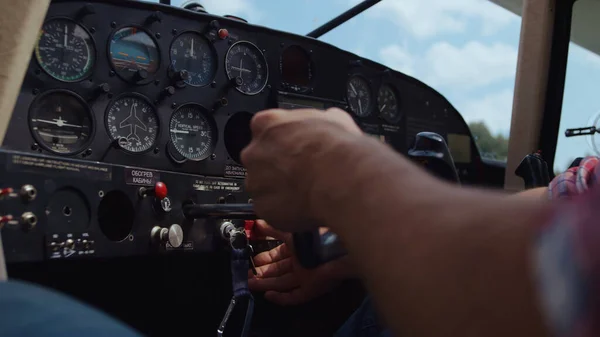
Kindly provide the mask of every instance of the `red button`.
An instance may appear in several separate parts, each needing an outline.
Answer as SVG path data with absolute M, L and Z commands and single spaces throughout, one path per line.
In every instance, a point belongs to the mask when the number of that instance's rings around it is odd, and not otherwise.
M 168 194 L 167 187 L 164 183 L 160 181 L 155 184 L 154 191 L 155 196 L 160 200 L 161 200 L 168 196 L 166 195 Z
M 229 35 L 228 30 L 226 29 L 219 29 L 218 31 L 218 35 L 220 39 L 226 39 Z

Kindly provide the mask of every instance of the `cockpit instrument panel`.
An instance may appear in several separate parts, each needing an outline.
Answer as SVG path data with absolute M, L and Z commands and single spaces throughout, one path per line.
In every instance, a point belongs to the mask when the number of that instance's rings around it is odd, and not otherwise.
M 375 136 L 402 153 L 406 152 L 416 132 L 433 131 L 445 137 L 449 134 L 470 135 L 464 120 L 442 96 L 418 80 L 318 40 L 254 25 L 241 20 L 140 1 L 97 0 L 79 1 L 53 0 L 50 6 L 32 57 L 4 143 L 7 148 L 79 159 L 218 177 L 244 178 L 246 173 L 239 155 L 251 138 L 248 124 L 255 113 L 267 109 L 339 108 L 348 112 L 365 132 Z

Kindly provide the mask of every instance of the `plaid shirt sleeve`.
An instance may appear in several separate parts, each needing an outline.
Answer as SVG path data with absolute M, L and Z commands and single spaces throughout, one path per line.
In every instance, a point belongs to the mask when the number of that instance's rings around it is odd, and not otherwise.
M 542 302 L 542 308 L 553 336 L 564 337 L 583 337 L 600 336 L 600 186 L 596 183 L 600 177 L 600 168 L 598 157 L 585 157 L 578 166 L 570 169 L 555 178 L 549 186 L 549 198 L 554 199 L 568 199 L 556 204 L 556 208 L 549 221 L 541 227 L 534 248 L 534 264 Z

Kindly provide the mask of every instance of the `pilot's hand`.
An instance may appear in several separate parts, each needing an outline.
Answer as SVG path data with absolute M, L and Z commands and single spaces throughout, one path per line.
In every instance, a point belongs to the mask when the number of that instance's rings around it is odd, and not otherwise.
M 252 291 L 265 292 L 265 299 L 280 305 L 295 305 L 307 302 L 328 292 L 338 285 L 345 279 L 351 277 L 351 269 L 347 256 L 324 264 L 314 269 L 305 269 L 299 263 L 294 253 L 291 234 L 281 232 L 271 227 L 264 221 L 258 220 L 254 229 L 258 235 L 271 237 L 285 242 L 282 245 L 257 255 L 254 259 L 258 275 L 256 277 L 249 271 L 249 286 Z
M 349 167 L 344 167 L 341 158 L 347 156 L 359 137 L 365 137 L 347 112 L 337 109 L 330 109 L 326 111 L 311 109 L 289 111 L 276 109 L 261 112 L 255 115 L 251 122 L 253 140 L 242 152 L 241 159 L 248 172 L 246 181 L 247 189 L 254 201 L 254 206 L 258 215 L 277 228 L 291 232 L 313 228 L 319 224 L 314 217 L 314 203 L 319 201 L 311 196 L 319 193 L 314 190 L 328 189 L 330 182 L 348 179 L 343 175 L 348 172 Z M 354 161 L 346 160 L 349 165 L 356 166 Z

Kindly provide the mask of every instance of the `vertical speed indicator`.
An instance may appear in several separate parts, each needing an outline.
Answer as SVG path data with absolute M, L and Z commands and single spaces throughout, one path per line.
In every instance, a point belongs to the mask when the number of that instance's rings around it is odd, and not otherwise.
M 216 126 L 214 120 L 208 114 L 205 108 L 196 104 L 187 104 L 178 108 L 172 115 L 169 127 L 170 137 L 172 145 L 170 149 L 171 155 L 181 156 L 187 160 L 198 161 L 205 159 L 211 155 L 216 145 Z M 178 157 L 173 159 L 179 160 Z M 174 149 L 176 153 L 172 153 Z

